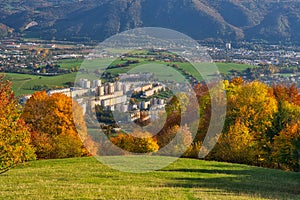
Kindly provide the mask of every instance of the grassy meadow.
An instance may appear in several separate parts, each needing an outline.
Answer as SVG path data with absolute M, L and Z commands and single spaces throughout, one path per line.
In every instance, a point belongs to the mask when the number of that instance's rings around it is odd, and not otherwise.
M 63 75 L 55 76 L 41 76 L 24 74 L 6 73 L 6 79 L 13 81 L 13 89 L 16 95 L 19 96 L 26 94 L 31 94 L 35 92 L 32 88 L 35 86 L 40 86 L 42 85 L 51 88 L 58 86 L 64 86 L 68 82 L 74 82 L 76 78 L 85 77 L 83 78 L 95 79 L 97 78 L 94 72 L 96 69 L 102 71 L 110 72 L 114 74 L 118 74 L 126 72 L 130 73 L 143 72 L 153 72 L 158 79 L 174 81 L 184 80 L 183 76 L 178 72 L 170 67 L 164 67 L 169 63 L 160 62 L 154 63 L 150 63 L 147 61 L 141 60 L 140 64 L 135 64 L 125 67 L 110 69 L 105 70 L 108 65 L 114 65 L 122 61 L 114 61 L 111 59 L 105 59 L 87 60 L 83 61 L 83 59 L 64 59 L 57 63 L 63 68 L 71 69 L 75 67 L 86 69 L 88 69 L 88 74 L 80 73 L 72 73 Z M 183 69 L 189 72 L 194 75 L 197 79 L 202 80 L 201 73 L 200 75 L 198 71 L 205 74 L 212 74 L 215 70 L 211 68 L 212 64 L 203 64 L 196 66 L 196 69 L 188 63 L 176 63 Z M 231 69 L 238 70 L 243 70 L 248 69 L 249 65 L 229 63 L 215 63 L 221 73 L 228 73 Z
M 12 88 L 16 95 L 18 96 L 26 94 L 31 94 L 35 92 L 35 90 L 31 89 L 35 86 L 42 85 L 46 85 L 50 87 L 60 86 L 64 86 L 66 82 L 74 82 L 76 75 L 76 73 L 67 74 L 63 75 L 55 76 L 40 76 L 24 74 L 6 73 L 5 74 L 5 78 L 12 81 Z
M 243 165 L 188 159 L 180 159 L 166 168 L 157 171 L 146 173 L 127 173 L 114 170 L 102 164 L 92 157 L 78 158 L 55 160 L 46 160 L 30 162 L 12 169 L 6 173 L 0 175 L 1 180 L 0 185 L 0 199 L 92 199 L 178 199 L 182 200 L 187 199 L 254 199 L 300 199 L 300 173 L 286 172 L 278 170 L 260 168 Z
M 83 59 L 65 59 L 63 60 L 59 60 L 61 61 L 54 63 L 59 65 L 63 68 L 68 69 L 73 69 L 71 68 L 78 66 L 76 67 L 80 67 L 81 63 L 82 65 Z

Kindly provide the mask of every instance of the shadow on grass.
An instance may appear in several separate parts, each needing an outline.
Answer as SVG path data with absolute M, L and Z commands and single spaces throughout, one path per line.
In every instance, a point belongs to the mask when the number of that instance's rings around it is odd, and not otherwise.
M 196 189 L 199 188 L 208 188 L 222 190 L 230 193 L 245 194 L 258 197 L 276 199 L 300 199 L 300 173 L 288 173 L 283 171 L 277 170 L 249 167 L 244 170 L 240 169 L 235 170 L 235 169 L 230 170 L 227 165 L 225 169 L 220 165 L 210 165 L 208 169 L 187 169 L 183 168 L 173 169 L 165 169 L 161 171 L 167 171 L 172 174 L 172 183 L 166 185 L 171 187 L 190 188 Z M 180 173 L 180 177 L 176 177 L 176 173 Z

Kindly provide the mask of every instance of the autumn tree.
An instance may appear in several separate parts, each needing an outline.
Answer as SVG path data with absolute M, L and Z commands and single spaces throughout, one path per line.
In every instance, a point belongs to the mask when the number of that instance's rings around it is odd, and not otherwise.
M 249 129 L 244 123 L 239 120 L 237 120 L 234 125 L 230 126 L 229 130 L 221 136 L 218 144 L 216 148 L 215 147 L 214 159 L 220 160 L 228 162 L 240 163 L 249 164 L 253 164 L 253 159 L 255 151 L 255 142 L 254 138 Z
M 300 96 L 299 91 L 296 85 L 294 84 L 290 85 L 284 84 L 275 84 L 277 85 L 273 85 L 272 89 L 273 89 L 274 94 L 276 98 L 279 102 L 282 101 L 286 101 L 290 103 L 292 103 L 296 105 L 300 106 Z
M 294 84 L 290 85 L 282 84 L 276 84 L 278 85 L 273 85 L 272 89 L 276 99 L 277 99 L 278 105 L 278 111 L 275 116 L 273 122 L 272 129 L 269 130 L 268 135 L 272 143 L 274 138 L 274 137 L 278 135 L 286 126 L 295 116 L 295 112 L 293 115 L 292 113 L 296 110 L 290 108 L 300 106 L 300 97 L 298 89 Z
M 111 137 L 110 139 L 113 144 L 126 151 L 133 153 L 149 153 L 158 151 L 159 147 L 156 140 L 152 136 L 150 133 L 146 132 L 141 132 L 136 130 L 131 134 L 120 134 L 116 137 Z
M 222 125 L 225 118 L 226 108 L 226 94 L 224 91 L 224 83 L 218 81 L 216 82 L 212 82 L 207 85 L 199 84 L 194 87 L 194 90 L 196 93 L 199 104 L 200 112 L 199 124 L 197 134 L 195 138 L 192 146 L 193 146 L 192 154 L 196 155 L 195 152 L 199 150 L 197 157 L 201 156 L 202 157 L 206 156 L 212 147 L 213 148 L 221 133 Z
M 22 117 L 30 127 L 32 134 L 32 142 L 35 147 L 38 158 L 61 158 L 82 156 L 89 154 L 82 141 L 89 143 L 89 147 L 93 146 L 91 140 L 87 134 L 85 122 L 84 121 L 82 108 L 75 102 L 72 102 L 72 99 L 64 95 L 59 93 L 48 96 L 45 91 L 34 93 L 32 97 L 27 101 L 23 112 Z
M 7 81 L 4 81 L 4 76 L 1 75 L 0 78 L 0 173 L 1 173 L 20 163 L 24 162 L 28 160 L 35 159 L 34 149 L 30 144 L 30 133 L 24 121 L 20 117 L 21 114 L 19 105 L 11 89 L 11 83 Z
M 162 129 L 156 134 L 155 139 L 156 139 L 159 146 L 161 148 L 165 146 L 171 142 L 175 136 L 177 130 L 180 125 L 182 118 L 188 114 L 186 113 L 189 100 L 187 95 L 184 93 L 180 93 L 175 96 L 173 96 L 166 106 L 166 112 L 167 118 L 165 123 Z
M 198 102 L 200 110 L 199 114 L 200 114 L 199 118 L 200 120 L 196 137 L 195 138 L 195 142 L 203 142 L 204 139 L 208 130 L 209 125 L 211 116 L 211 99 L 207 85 L 205 85 L 200 83 L 196 85 L 195 85 L 194 89 Z
M 168 129 L 168 137 L 172 136 L 171 140 L 167 143 L 169 144 L 160 145 L 160 151 L 159 155 L 176 156 L 180 156 L 184 155 L 185 156 L 189 156 L 189 155 L 184 153 L 189 150 L 191 150 L 189 148 L 191 145 L 193 141 L 193 137 L 187 125 L 183 125 L 182 127 L 176 125 L 171 128 Z M 162 142 L 162 140 L 159 141 Z M 163 138 L 158 138 L 161 139 Z
M 234 154 L 237 153 L 241 157 L 240 162 L 258 165 L 263 165 L 268 162 L 269 154 L 268 146 L 269 142 L 267 135 L 268 130 L 272 127 L 272 122 L 274 118 L 274 115 L 277 111 L 277 102 L 272 92 L 268 86 L 260 82 L 255 81 L 250 83 L 235 85 L 235 83 L 231 83 L 226 86 L 226 89 L 229 90 L 228 95 L 228 103 L 227 116 L 223 133 L 214 152 L 214 156 L 222 160 L 238 162 L 239 161 L 230 159 L 230 154 Z M 242 152 L 245 155 L 241 155 Z
M 274 141 L 272 155 L 272 157 L 275 163 L 277 163 L 279 168 L 287 169 L 295 171 L 299 171 L 300 169 L 300 126 L 299 122 L 291 125 L 287 125 L 279 134 L 278 136 L 275 136 Z
M 272 158 L 274 163 L 277 164 L 277 167 L 296 171 L 300 171 L 300 107 L 294 104 L 284 100 L 281 104 L 281 108 L 280 112 L 281 118 L 281 129 L 279 129 L 277 134 L 273 137 L 271 146 L 272 152 Z

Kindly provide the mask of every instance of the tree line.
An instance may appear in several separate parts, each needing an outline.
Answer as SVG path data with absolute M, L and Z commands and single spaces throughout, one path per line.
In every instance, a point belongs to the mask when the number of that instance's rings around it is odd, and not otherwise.
M 245 82 L 240 78 L 234 78 L 230 81 L 224 81 L 224 88 L 227 94 L 227 111 L 225 123 L 223 130 L 214 149 L 208 155 L 205 159 L 238 163 L 296 171 L 300 171 L 300 97 L 298 89 L 295 85 L 278 84 L 270 87 L 265 84 L 258 81 L 249 82 Z M 206 86 L 197 85 L 196 88 L 200 104 L 204 105 L 203 116 L 199 125 L 198 134 L 195 142 L 202 142 L 207 130 L 207 124 L 209 124 L 211 107 L 210 108 L 209 94 Z
M 226 91 L 227 103 L 227 112 L 223 131 L 217 135 L 218 139 L 217 143 L 211 152 L 204 159 L 238 163 L 296 171 L 300 171 L 300 97 L 298 89 L 295 85 L 288 85 L 280 84 L 269 86 L 257 81 L 245 82 L 240 78 L 234 78 L 230 81 L 223 81 L 221 89 Z M 3 172 L 18 164 L 29 160 L 76 157 L 101 154 L 99 144 L 88 133 L 82 109 L 79 105 L 70 98 L 62 94 L 55 94 L 48 96 L 45 91 L 35 92 L 22 108 L 19 104 L 11 89 L 11 82 L 7 81 L 1 75 L 0 80 L 0 172 Z M 135 130 L 133 134 L 129 135 L 122 133 L 109 138 L 112 143 L 129 152 L 140 153 L 156 152 L 166 146 L 172 141 L 173 143 L 172 149 L 167 149 L 161 154 L 166 155 L 182 155 L 186 157 L 197 157 L 210 124 L 212 107 L 210 93 L 207 86 L 203 84 L 198 84 L 193 88 L 197 96 L 196 102 L 192 102 L 189 97 L 184 95 L 172 98 L 166 108 L 167 117 L 164 126 L 155 136 Z M 195 124 L 198 133 L 193 137 L 188 127 L 180 125 L 183 110 L 188 111 L 191 104 L 198 104 L 200 108 L 200 114 L 199 123 Z M 192 112 L 185 112 L 190 116 L 197 114 Z M 174 141 L 176 134 L 180 135 L 175 139 L 181 141 Z M 219 83 L 214 89 L 220 89 Z M 177 100 L 188 103 L 184 105 Z M 134 137 L 142 134 L 144 137 Z M 157 126 L 154 121 L 152 127 Z M 217 138 L 211 138 L 212 142 Z

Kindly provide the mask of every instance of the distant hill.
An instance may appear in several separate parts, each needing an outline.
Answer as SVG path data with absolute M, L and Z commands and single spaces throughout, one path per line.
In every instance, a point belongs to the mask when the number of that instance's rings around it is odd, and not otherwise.
M 0 24 L 0 37 L 5 37 L 9 35 L 13 30 L 8 27 L 5 25 L 1 23 Z
M 102 40 L 116 33 L 133 28 L 140 27 L 147 27 L 152 26 L 170 28 L 184 33 L 198 40 L 220 40 L 224 41 L 255 40 L 274 42 L 282 41 L 296 43 L 300 44 L 300 2 L 294 1 L 284 1 L 264 0 L 260 1 L 252 0 L 220 0 L 216 1 L 204 0 L 88 0 L 29 0 L 25 1 L 13 0 L 0 2 L 0 23 L 12 28 L 17 32 L 25 33 L 28 36 L 46 39 L 73 40 Z M 37 25 L 27 27 L 30 22 L 36 22 Z

